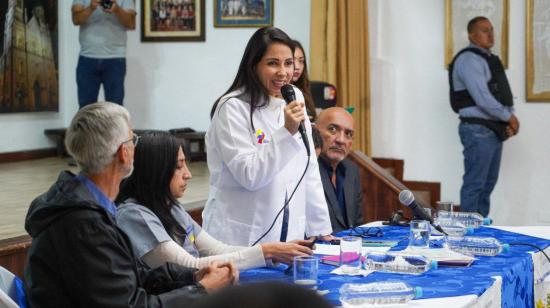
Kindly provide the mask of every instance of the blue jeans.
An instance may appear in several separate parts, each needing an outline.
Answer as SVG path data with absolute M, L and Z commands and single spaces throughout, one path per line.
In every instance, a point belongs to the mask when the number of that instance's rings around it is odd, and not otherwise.
M 477 212 L 486 217 L 489 213 L 490 207 L 490 195 L 497 182 L 500 166 L 502 150 L 502 143 L 493 131 L 482 125 L 461 122 L 459 126 L 459 135 L 464 148 L 463 152 L 464 158 L 464 167 L 463 184 L 461 190 L 461 211 L 473 212 Z
M 124 95 L 124 82 L 126 71 L 126 62 L 125 58 L 97 59 L 80 56 L 78 62 L 76 71 L 76 75 L 78 90 L 78 99 L 80 108 L 92 103 L 97 102 L 100 87 L 103 83 L 105 97 L 105 101 L 116 103 L 122 106 Z

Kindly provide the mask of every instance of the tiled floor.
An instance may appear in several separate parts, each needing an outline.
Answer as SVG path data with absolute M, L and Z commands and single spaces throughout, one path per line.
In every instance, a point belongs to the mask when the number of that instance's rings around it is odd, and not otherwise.
M 67 161 L 59 158 L 48 158 L 21 162 L 0 164 L 0 239 L 3 239 L 25 234 L 24 225 L 24 221 L 27 210 L 32 200 L 37 196 L 47 190 L 56 179 L 60 170 L 70 170 L 76 173 L 78 171 L 77 167 L 72 167 L 68 166 Z M 179 200 L 184 205 L 194 207 L 198 205 L 202 205 L 202 201 L 207 199 L 209 173 L 205 162 L 194 162 L 189 165 L 193 178 L 189 183 L 185 196 Z

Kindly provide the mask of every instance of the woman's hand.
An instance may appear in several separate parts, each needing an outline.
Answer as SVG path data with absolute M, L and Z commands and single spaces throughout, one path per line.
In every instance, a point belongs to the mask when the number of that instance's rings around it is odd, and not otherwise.
M 216 262 L 212 262 L 208 267 L 203 268 L 199 270 L 195 273 L 195 278 L 206 290 L 209 293 L 226 286 L 237 283 L 239 279 L 239 273 L 235 266 L 231 262 L 220 263 Z
M 294 256 L 308 256 L 313 254 L 312 249 L 308 246 L 311 246 L 311 241 L 301 240 L 297 240 L 290 242 L 278 242 L 264 243 L 260 245 L 262 248 L 263 254 L 265 259 L 271 259 L 275 262 L 281 262 L 287 264 L 292 264 Z
M 298 132 L 298 128 L 300 123 L 305 120 L 304 102 L 293 101 L 288 104 L 284 107 L 285 122 L 284 126 L 289 132 L 292 136 Z

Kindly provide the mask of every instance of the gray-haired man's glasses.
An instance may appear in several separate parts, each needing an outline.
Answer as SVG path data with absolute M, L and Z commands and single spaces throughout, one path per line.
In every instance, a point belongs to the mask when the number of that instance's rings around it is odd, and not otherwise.
M 138 135 L 134 133 L 133 134 L 132 138 L 121 143 L 121 145 L 123 144 L 131 141 L 132 142 L 134 146 L 138 146 L 137 145 L 141 137 Z

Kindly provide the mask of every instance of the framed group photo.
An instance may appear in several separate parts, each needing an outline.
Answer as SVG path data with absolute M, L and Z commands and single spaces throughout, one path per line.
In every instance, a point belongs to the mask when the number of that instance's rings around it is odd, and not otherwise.
M 254 27 L 273 26 L 273 0 L 214 0 L 214 27 Z
M 205 0 L 184 0 L 180 1 L 164 0 L 142 0 L 142 19 L 141 40 L 146 42 L 151 41 L 159 42 L 164 41 L 205 41 Z
M 473 18 L 479 16 L 487 17 L 492 23 L 494 30 L 494 45 L 491 52 L 499 56 L 505 68 L 508 68 L 509 4 L 509 0 L 445 0 L 445 59 L 445 67 L 447 67 L 457 53 L 462 49 L 469 45 L 467 26 L 468 22 Z
M 550 102 L 550 2 L 538 0 L 527 0 L 526 37 L 526 93 L 527 101 L 536 102 Z

